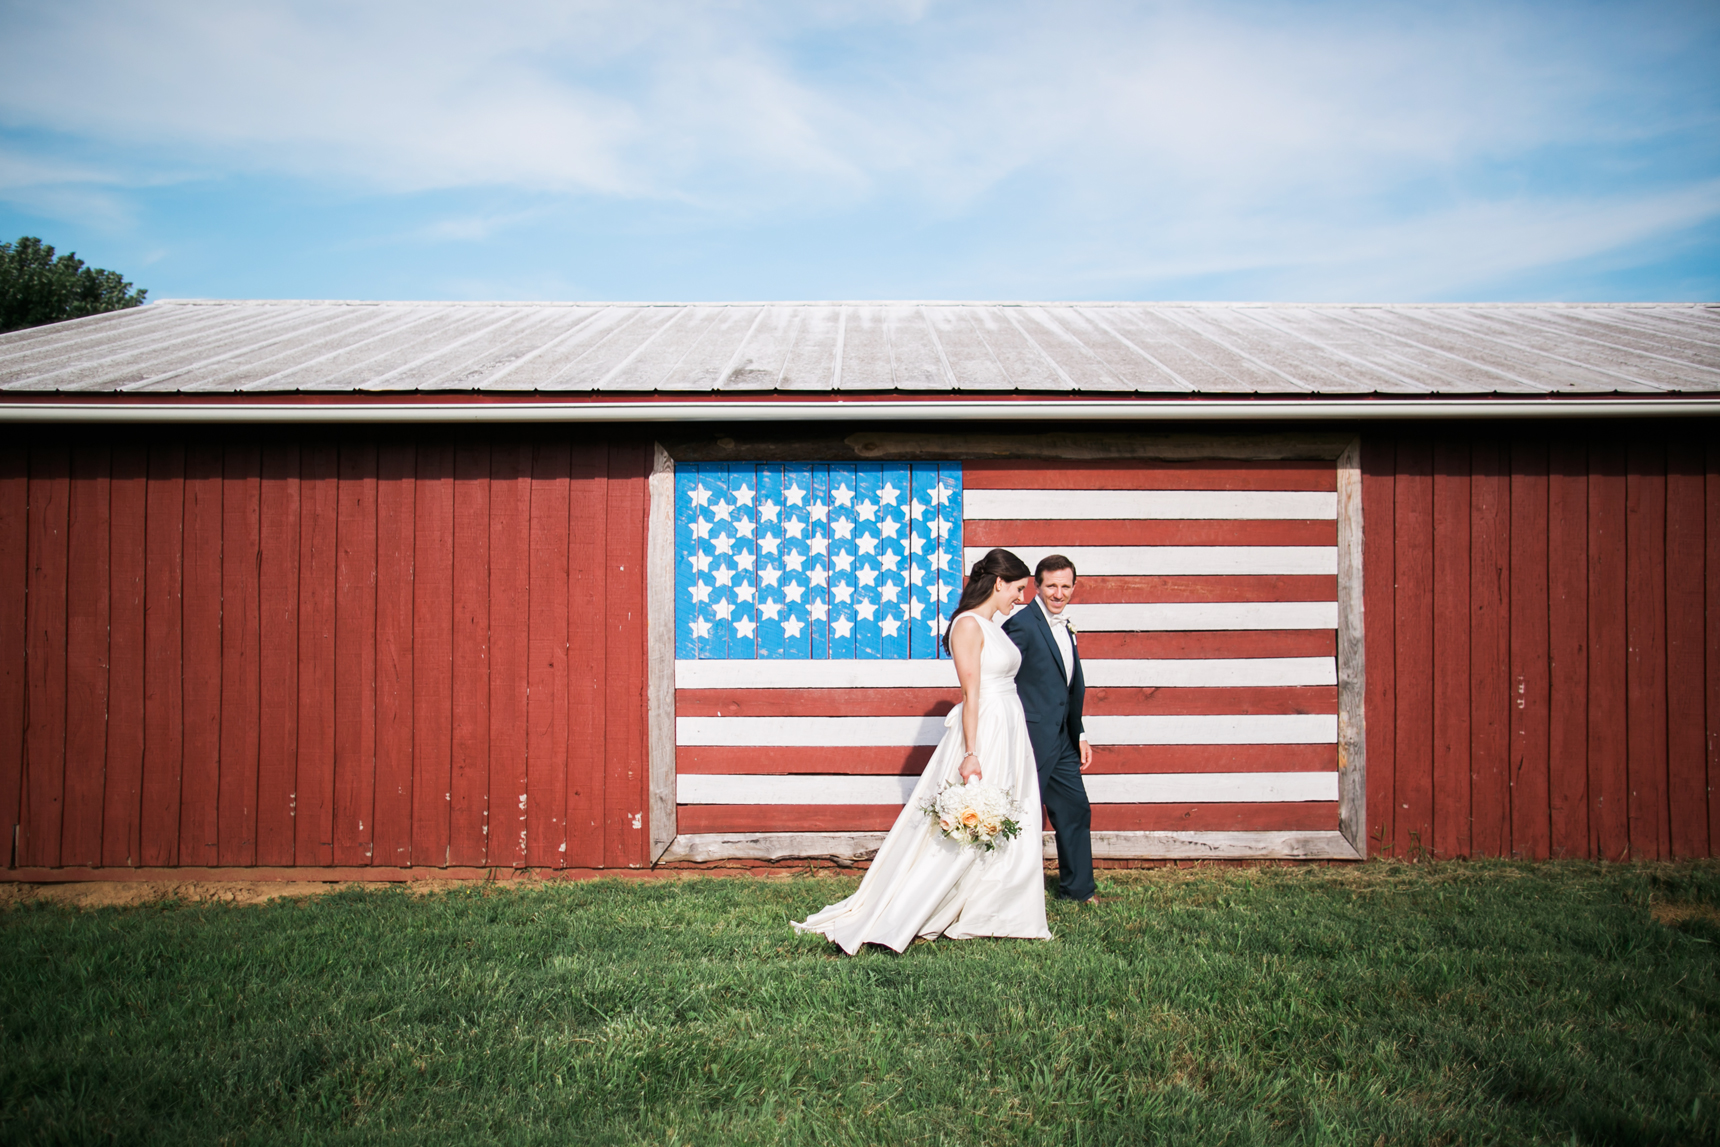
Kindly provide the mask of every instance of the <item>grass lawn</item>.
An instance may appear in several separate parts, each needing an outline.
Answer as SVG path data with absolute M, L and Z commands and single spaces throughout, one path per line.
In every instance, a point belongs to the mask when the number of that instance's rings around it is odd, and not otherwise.
M 1053 905 L 1054 942 L 942 942 L 848 958 L 786 924 L 853 889 L 853 875 L 475 886 L 440 895 L 368 889 L 249 907 L 178 905 L 87 911 L 34 903 L 0 913 L 0 1143 L 31 1143 L 1094 1143 L 1720 1143 L 1720 865 L 1486 864 L 1166 870 L 1109 875 L 1100 891 L 1117 899 L 1093 910 Z

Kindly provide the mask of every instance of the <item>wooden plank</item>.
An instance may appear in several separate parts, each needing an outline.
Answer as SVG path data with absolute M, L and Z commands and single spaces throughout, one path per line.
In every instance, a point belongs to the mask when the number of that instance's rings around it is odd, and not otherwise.
M 1588 469 L 1587 442 L 1568 433 L 1553 440 L 1549 457 L 1548 547 L 1549 602 L 1549 851 L 1555 857 L 1587 857 L 1590 847 L 1587 742 L 1588 661 L 1587 554 L 1587 499 Z
M 490 525 L 489 828 L 489 864 L 523 867 L 527 857 L 529 792 L 527 774 L 529 655 L 529 592 L 531 453 L 529 444 L 515 439 L 494 444 L 491 454 Z
M 1170 772 L 1313 771 L 1333 772 L 1338 768 L 1338 747 L 1333 743 L 1247 745 L 1096 745 L 1089 775 Z M 677 771 L 682 774 L 717 773 L 857 774 L 919 775 L 930 759 L 934 746 L 853 747 L 837 755 L 809 754 L 802 748 L 759 746 L 681 746 L 676 749 Z
M 184 668 L 184 759 L 181 785 L 179 864 L 212 865 L 219 862 L 219 823 L 220 717 L 222 605 L 221 601 L 222 459 L 220 447 L 201 442 L 187 449 L 184 491 Z
M 301 551 L 301 500 L 299 447 L 293 442 L 266 444 L 260 455 L 258 592 L 259 604 L 258 656 L 259 676 L 256 863 L 266 865 L 291 865 L 295 858 L 295 806 L 298 750 L 299 614 L 299 575 Z
M 370 863 L 373 855 L 376 770 L 376 708 L 377 541 L 376 520 L 377 449 L 373 440 L 347 440 L 339 445 L 336 512 L 334 776 L 332 826 L 334 864 L 359 865 Z
M 1092 842 L 1095 859 L 1165 859 L 1188 860 L 1237 859 L 1355 860 L 1361 858 L 1340 832 L 1260 832 L 1094 832 Z M 663 863 L 695 863 L 729 859 L 748 859 L 769 861 L 830 860 L 842 865 L 872 858 L 884 837 L 883 831 L 867 832 L 813 832 L 680 834 L 661 857 Z M 1056 858 L 1052 834 L 1044 833 L 1043 846 L 1047 860 Z
M 1077 461 L 1025 464 L 1014 461 L 970 460 L 964 464 L 964 487 L 975 490 L 1028 488 L 1057 489 L 1273 490 L 1336 490 L 1336 476 L 1330 461 L 1306 460 L 1169 462 L 1145 465 L 1132 461 Z
M 605 554 L 609 562 L 606 636 L 604 862 L 606 867 L 638 867 L 649 863 L 649 835 L 643 820 L 649 801 L 649 763 L 646 720 L 647 690 L 646 543 L 647 486 L 652 459 L 648 444 L 628 443 L 610 448 Z
M 261 449 L 253 443 L 235 443 L 225 449 L 222 491 L 222 600 L 220 729 L 219 864 L 240 866 L 256 864 L 257 807 L 260 761 L 259 722 L 261 699 L 261 630 L 259 584 L 261 564 Z
M 146 538 L 144 751 L 139 865 L 175 865 L 178 859 L 183 722 L 182 691 L 182 599 L 184 550 L 183 527 L 185 458 L 183 447 L 174 442 L 151 445 L 148 467 Z
M 651 861 L 655 862 L 676 836 L 674 720 L 675 716 L 676 570 L 675 472 L 672 461 L 660 445 L 653 446 L 653 470 L 648 484 L 649 510 L 647 533 L 647 610 L 649 617 L 648 692 L 650 803 L 648 810 Z M 792 463 L 783 470 L 793 489 L 813 489 L 812 467 Z M 788 652 L 797 657 L 808 656 L 812 644 L 810 631 L 793 642 Z M 820 523 L 808 520 L 808 532 L 818 531 Z M 804 556 L 813 559 L 809 543 Z M 820 588 L 809 582 L 809 592 Z
M 1335 657 L 1337 653 L 1336 630 L 1179 631 L 1110 633 L 1082 631 L 1079 637 L 1084 663 L 1102 659 Z
M 414 667 L 413 644 L 414 612 L 414 484 L 415 452 L 410 442 L 387 441 L 378 448 L 376 503 L 376 633 L 374 843 L 372 862 L 379 865 L 412 864 L 414 807 Z
M 1431 442 L 1405 439 L 1398 447 L 1394 513 L 1395 584 L 1394 637 L 1396 702 L 1393 801 L 1395 856 L 1402 858 L 1433 847 L 1433 721 L 1433 462 Z
M 983 525 L 989 528 L 1010 520 L 1023 524 L 1034 522 L 1046 527 L 1059 522 L 1066 528 L 1078 530 L 1087 523 L 1131 521 L 1144 525 L 1171 525 L 1173 521 L 1219 523 L 1213 520 L 1252 521 L 1274 520 L 1305 525 L 1313 520 L 1335 521 L 1337 510 L 1336 492 L 1295 492 L 1248 489 L 1229 491 L 1193 490 L 1092 490 L 1075 492 L 1045 488 L 1031 481 L 1021 489 L 967 489 L 964 516 L 969 527 Z M 935 472 L 936 465 L 928 463 L 922 466 Z M 1061 539 L 1052 538 L 1050 544 L 1060 544 Z
M 1008 520 L 965 521 L 964 536 L 965 546 L 986 547 L 1159 546 L 1329 546 L 1336 545 L 1336 522 L 1330 520 Z
M 108 723 L 110 598 L 110 458 L 107 446 L 79 445 L 72 449 L 68 503 L 67 543 L 66 762 L 60 865 L 100 864 Z
M 828 805 L 758 805 L 680 805 L 677 809 L 677 821 L 685 833 L 801 831 L 887 831 L 903 810 L 898 805 Z
M 1629 654 L 1627 664 L 1627 771 L 1629 790 L 1629 824 L 1631 855 L 1635 859 L 1664 859 L 1670 855 L 1670 816 L 1667 801 L 1666 569 L 1666 486 L 1664 449 L 1659 440 L 1648 441 L 1638 438 L 1629 444 L 1627 462 L 1627 588 L 1626 625 Z
M 131 866 L 139 863 L 144 742 L 146 525 L 148 453 L 143 446 L 121 446 L 112 451 L 110 487 L 108 736 L 101 861 L 106 866 Z
M 336 675 L 336 601 L 338 556 L 339 479 L 337 446 L 325 439 L 310 440 L 301 448 L 299 602 L 298 756 L 295 798 L 295 862 L 302 865 L 332 865 L 333 847 Z
M 1338 579 L 1334 576 L 1310 575 L 1207 575 L 1203 576 L 1083 577 L 1078 580 L 1075 600 L 1085 604 L 1116 602 L 1209 602 L 1280 601 L 1330 601 L 1338 599 Z
M 28 556 L 28 454 L 19 441 L 8 437 L 5 450 L 0 450 L 0 855 L 7 868 L 16 866 L 24 756 L 28 616 L 27 612 Z
M 1707 778 L 1705 755 L 1704 510 L 1704 462 L 1700 443 L 1678 439 L 1667 445 L 1666 559 L 1667 779 L 1671 855 L 1679 859 L 1710 856 Z
M 1338 820 L 1338 802 L 1305 801 L 1284 803 L 1222 803 L 1198 805 L 1164 804 L 1095 804 L 1092 809 L 1092 827 L 1094 831 L 1312 831 L 1334 829 Z
M 1433 834 L 1429 846 L 1440 858 L 1471 855 L 1471 824 L 1470 633 L 1467 624 L 1452 624 L 1450 619 L 1466 619 L 1470 612 L 1471 554 L 1471 460 L 1468 440 L 1446 438 L 1435 444 L 1433 487 L 1433 612 L 1437 621 L 1433 633 Z
M 1511 785 L 1511 855 L 1539 859 L 1547 857 L 1549 846 L 1548 754 L 1548 701 L 1547 446 L 1540 439 L 1517 439 L 1511 444 L 1511 610 L 1510 614 L 1512 707 L 1510 771 Z
M 568 867 L 600 867 L 604 862 L 604 810 L 606 806 L 606 777 L 605 773 L 608 573 L 611 563 L 604 557 L 608 528 L 608 447 L 601 443 L 579 443 L 572 450 L 569 494 L 569 735 L 567 797 Z
M 1627 501 L 1626 467 L 1623 446 L 1603 437 L 1591 444 L 1589 485 L 1588 592 L 1589 668 L 1588 679 L 1588 755 L 1590 803 L 1591 855 L 1604 860 L 1623 860 L 1630 856 L 1626 715 L 1627 647 L 1626 643 Z
M 68 503 L 70 493 L 69 452 L 65 446 L 43 445 L 30 449 L 28 547 L 27 713 L 20 822 L 19 864 L 54 866 L 60 863 L 66 757 Z
M 1720 855 L 1720 445 L 1711 440 L 1707 446 L 1704 471 L 1705 555 L 1705 670 L 1706 700 L 1705 743 L 1710 856 Z
M 537 443 L 532 449 L 531 488 L 529 498 L 529 651 L 526 760 L 529 803 L 526 813 L 526 862 L 534 867 L 562 868 L 567 864 L 568 661 L 569 643 L 569 496 L 570 448 L 566 442 Z
M 412 864 L 446 866 L 450 863 L 450 821 L 453 789 L 454 497 L 455 450 L 451 444 L 427 441 L 418 447 L 414 488 L 413 680 L 412 691 L 413 733 L 413 797 Z
M 456 447 L 454 462 L 452 700 L 452 777 L 448 863 L 462 865 L 487 863 L 489 743 L 490 448 L 487 442 L 465 442 Z
M 1373 435 L 1363 440 L 1361 457 L 1364 540 L 1364 603 L 1367 620 L 1365 637 L 1367 672 L 1365 686 L 1366 753 L 1368 766 L 1366 815 L 1365 854 L 1395 853 L 1395 840 L 1393 787 L 1395 782 L 1395 708 L 1394 523 L 1396 450 L 1394 440 L 1384 435 Z M 1091 638 L 1082 638 L 1084 648 L 1091 648 Z M 1225 656 L 1215 651 L 1206 656 Z M 1335 633 L 1331 637 L 1335 656 Z
M 836 689 L 678 690 L 676 697 L 677 716 L 823 716 L 868 715 L 891 716 L 946 715 L 960 697 L 953 689 Z M 1084 712 L 1089 715 L 1309 713 L 1335 714 L 1339 711 L 1337 686 L 1276 687 L 1252 688 L 1168 688 L 1088 687 Z
M 1509 608 L 1510 542 L 1510 497 L 1507 456 L 1501 443 L 1487 438 L 1472 442 L 1471 515 L 1471 611 L 1469 617 L 1471 661 L 1470 714 L 1471 748 L 1471 854 L 1495 857 L 1508 856 L 1511 824 L 1509 771 L 1511 702 L 1509 686 L 1510 648 Z

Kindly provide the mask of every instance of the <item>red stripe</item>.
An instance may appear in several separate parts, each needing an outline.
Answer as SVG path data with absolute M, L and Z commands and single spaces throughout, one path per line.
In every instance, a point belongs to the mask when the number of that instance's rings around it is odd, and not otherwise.
M 1078 638 L 1082 657 L 1089 661 L 1101 658 L 1134 659 L 1240 658 L 1336 656 L 1336 630 L 1254 631 L 1126 632 L 1092 632 L 1083 634 Z
M 1227 803 L 1196 805 L 1157 804 L 1093 805 L 1092 826 L 1093 831 L 1305 831 L 1338 830 L 1339 806 L 1337 802 L 1287 802 L 1283 803 Z
M 729 773 L 918 775 L 923 771 L 933 752 L 933 746 L 899 747 L 855 747 L 833 750 L 821 750 L 798 747 L 764 746 L 760 747 L 682 746 L 677 748 L 677 772 L 684 774 L 725 774 Z
M 903 806 L 887 805 L 682 805 L 677 807 L 677 830 L 682 833 L 797 831 L 888 831 L 899 815 Z
M 1338 597 L 1336 576 L 1314 575 L 1218 575 L 1214 576 L 1085 576 L 1079 579 L 1074 600 L 1084 603 L 1295 601 L 1333 601 Z
M 680 716 L 942 716 L 951 711 L 958 698 L 953 689 L 830 689 L 684 690 L 676 692 L 676 713 Z M 1086 696 L 1086 712 L 1096 714 L 1268 714 L 1337 713 L 1336 686 L 1277 686 L 1234 688 L 1183 688 L 1089 687 Z
M 1336 463 L 1325 460 L 1158 463 L 1149 467 L 1131 461 L 1035 463 L 1025 466 L 1015 461 L 968 461 L 963 463 L 963 484 L 965 489 L 1097 489 L 1336 490 Z
M 1336 522 L 1331 520 L 1102 519 L 1080 520 L 968 520 L 963 523 L 964 545 L 971 547 L 1084 546 L 1118 545 L 1131 546 L 1331 546 L 1336 544 Z
M 1333 744 L 1241 745 L 1095 746 L 1093 763 L 1087 774 L 1189 773 L 1194 772 L 1318 772 L 1335 771 L 1337 767 L 1337 746 Z
M 1210 688 L 1176 688 L 1088 687 L 1084 711 L 1088 714 L 1125 715 L 1244 714 L 1337 714 L 1337 690 L 1335 686 L 1277 686 L 1273 687 Z

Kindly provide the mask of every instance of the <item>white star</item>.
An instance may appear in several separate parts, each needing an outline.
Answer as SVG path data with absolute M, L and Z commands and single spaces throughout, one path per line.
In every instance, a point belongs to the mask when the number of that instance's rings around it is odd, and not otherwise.
M 829 544 L 828 539 L 819 536 L 815 536 L 807 540 L 808 547 L 811 553 L 817 555 L 823 555 L 827 553 Z
M 752 506 L 755 492 L 743 482 L 742 485 L 730 492 L 739 507 L 741 505 Z
M 939 636 L 943 634 L 945 627 L 944 618 L 940 615 L 935 615 L 928 623 L 928 627 L 933 634 Z
M 782 569 L 772 566 L 765 566 L 759 572 L 759 578 L 762 583 L 769 586 L 776 586 L 782 574 Z
M 751 583 L 743 583 L 733 588 L 738 601 L 749 602 L 753 600 L 755 595 L 756 589 Z
M 877 603 L 863 601 L 855 604 L 855 612 L 861 619 L 869 621 L 873 620 L 875 613 L 879 607 Z
M 856 544 L 860 553 L 869 555 L 875 553 L 880 539 L 876 536 L 870 536 L 862 535 L 856 539 Z
M 759 518 L 764 521 L 773 522 L 777 520 L 781 507 L 772 501 L 760 502 L 758 509 Z
M 753 639 L 757 626 L 755 621 L 744 619 L 734 622 L 734 629 L 737 636 L 743 639 Z
M 902 619 L 886 618 L 880 622 L 880 628 L 884 636 L 893 637 L 897 636 L 900 627 L 902 623 Z
M 812 619 L 820 621 L 828 620 L 829 606 L 826 602 L 814 600 L 808 604 L 809 613 Z
M 823 522 L 828 520 L 829 506 L 824 503 L 816 503 L 808 506 L 808 513 L 813 521 Z
M 703 539 L 709 536 L 713 523 L 700 516 L 696 518 L 692 524 L 693 533 L 696 538 Z
M 888 481 L 878 491 L 879 501 L 895 507 L 898 498 L 903 492 Z
M 789 552 L 783 555 L 783 562 L 786 568 L 795 571 L 800 571 L 807 559 L 806 555 L 794 552 Z
M 952 527 L 952 523 L 941 516 L 934 521 L 931 527 L 932 532 L 939 538 L 945 538 L 950 534 Z
M 910 568 L 909 575 L 910 584 L 916 586 L 924 585 L 926 572 L 923 566 L 916 563 Z
M 879 528 L 884 536 L 892 538 L 896 538 L 900 530 L 902 523 L 898 520 L 886 519 L 879 522 Z
M 844 539 L 852 537 L 853 523 L 852 519 L 833 519 L 831 523 L 832 534 L 835 538 Z
M 726 601 L 718 601 L 713 606 L 713 611 L 714 615 L 726 621 L 731 617 L 734 609 L 733 603 Z
M 949 552 L 939 551 L 933 558 L 934 565 L 940 572 L 948 569 L 952 556 Z
M 734 555 L 737 566 L 741 568 L 749 571 L 753 569 L 755 565 L 755 555 L 749 551 L 742 551 Z
M 759 539 L 758 546 L 761 551 L 774 555 L 777 553 L 780 547 L 780 539 L 772 534 L 768 534 Z
M 805 573 L 810 584 L 823 587 L 828 585 L 828 572 L 823 566 L 816 566 Z
M 696 572 L 706 572 L 709 568 L 712 560 L 712 556 L 701 551 L 696 551 L 689 556 L 689 561 Z
M 750 539 L 753 537 L 756 526 L 755 522 L 749 518 L 742 517 L 736 520 L 734 524 L 738 535 Z
M 696 580 L 690 591 L 691 600 L 695 602 L 708 602 L 713 586 L 705 583 L 701 580 Z
M 854 562 L 854 555 L 849 553 L 841 553 L 833 556 L 831 560 L 834 567 L 839 571 L 846 572 L 851 568 Z
M 893 582 L 885 582 L 879 588 L 879 594 L 882 600 L 892 602 L 896 602 L 900 596 L 901 587 Z
M 799 540 L 806 528 L 807 523 L 799 519 L 786 519 L 782 525 L 784 535 Z
M 790 506 L 803 506 L 807 491 L 799 486 L 797 480 L 791 480 L 791 485 L 783 490 L 784 502 Z
M 712 623 L 698 616 L 689 624 L 695 639 L 703 639 L 709 636 L 712 628 Z
M 859 519 L 867 521 L 874 521 L 879 506 L 868 500 L 855 504 L 855 511 Z
M 805 627 L 805 622 L 798 618 L 791 616 L 782 623 L 785 637 L 792 639 L 798 639 Z
M 900 555 L 886 551 L 879 558 L 881 564 L 887 569 L 893 572 L 897 570 L 902 559 Z
M 718 585 L 724 586 L 728 586 L 732 584 L 732 579 L 737 571 L 730 567 L 724 566 L 717 569 L 713 575 Z
M 831 590 L 832 596 L 836 601 L 846 604 L 851 600 L 854 592 L 854 586 L 844 582 L 835 584 Z
M 850 634 L 853 628 L 853 622 L 844 618 L 831 623 L 832 636 L 839 639 L 846 639 Z
M 928 541 L 926 537 L 918 533 L 914 533 L 910 539 L 909 546 L 913 553 L 918 554 L 923 553 Z
M 909 513 L 914 521 L 920 521 L 923 515 L 930 507 L 921 503 L 917 499 L 912 501 L 907 508 Z
M 806 589 L 806 587 L 796 583 L 791 582 L 782 587 L 782 591 L 788 600 L 797 604 L 801 602 Z
M 875 584 L 876 579 L 879 572 L 876 568 L 868 567 L 861 567 L 856 572 L 856 576 L 860 585 L 869 587 Z
M 848 506 L 852 500 L 854 492 L 845 483 L 831 490 L 831 497 L 834 503 L 839 506 Z
M 760 615 L 772 621 L 777 621 L 784 606 L 781 602 L 760 601 L 758 608 Z
M 731 520 L 731 516 L 736 507 L 722 502 L 719 502 L 711 508 L 714 518 L 725 521 Z
M 702 507 L 706 506 L 711 496 L 711 491 L 701 483 L 690 492 L 690 499 L 696 505 Z
M 734 539 L 725 534 L 716 536 L 712 541 L 716 553 L 732 553 Z
M 950 502 L 956 492 L 954 488 L 941 481 L 932 492 L 931 497 L 935 504 L 942 505 Z
M 917 619 L 921 617 L 927 607 L 927 603 L 923 600 L 919 598 L 914 598 L 909 601 L 908 608 L 909 612 L 913 618 Z

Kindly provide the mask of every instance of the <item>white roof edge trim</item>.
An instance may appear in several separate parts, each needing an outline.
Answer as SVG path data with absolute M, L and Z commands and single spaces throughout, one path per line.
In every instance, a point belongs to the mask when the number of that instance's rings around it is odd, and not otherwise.
M 1273 400 L 999 401 L 995 400 L 751 402 L 692 401 L 640 402 L 393 403 L 385 402 L 238 403 L 230 401 L 153 403 L 83 402 L 0 402 L 0 424 L 64 424 L 477 423 L 762 422 L 1087 421 L 1371 421 L 1427 418 L 1476 419 L 1695 417 L 1720 415 L 1720 395 L 1653 399 L 1565 398 L 1506 400 L 1423 398 L 1404 400 Z

